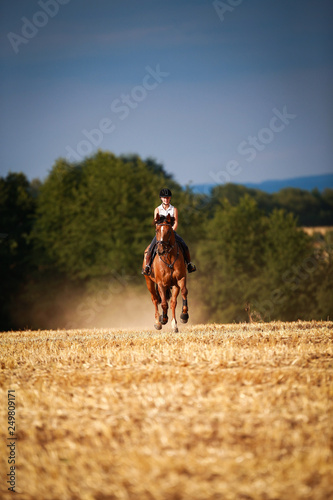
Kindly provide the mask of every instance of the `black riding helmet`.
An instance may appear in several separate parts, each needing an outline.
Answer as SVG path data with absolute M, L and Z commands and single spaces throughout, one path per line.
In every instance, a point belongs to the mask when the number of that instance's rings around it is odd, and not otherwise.
M 167 188 L 163 188 L 160 192 L 159 196 L 161 197 L 159 198 L 164 197 L 170 197 L 172 196 L 172 192 Z

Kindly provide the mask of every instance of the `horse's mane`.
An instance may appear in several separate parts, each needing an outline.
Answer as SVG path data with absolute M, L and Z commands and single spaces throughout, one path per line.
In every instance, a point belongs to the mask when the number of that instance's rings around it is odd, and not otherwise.
M 170 220 L 168 220 L 168 216 L 167 216 L 161 215 L 163 216 L 159 216 L 157 220 L 154 220 L 154 224 L 159 224 L 157 225 L 166 224 L 164 223 L 171 225 L 171 227 L 174 223 L 174 217 L 170 217 Z

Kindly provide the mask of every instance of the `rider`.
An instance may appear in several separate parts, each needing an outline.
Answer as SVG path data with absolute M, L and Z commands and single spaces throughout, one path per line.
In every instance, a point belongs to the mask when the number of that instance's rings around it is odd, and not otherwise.
M 170 204 L 172 193 L 168 188 L 163 188 L 160 192 L 159 196 L 160 196 L 162 202 L 159 206 L 155 208 L 154 215 L 154 220 L 157 221 L 160 217 L 170 215 L 172 223 L 172 227 L 175 232 L 175 237 L 182 250 L 187 267 L 189 273 L 196 271 L 196 266 L 191 263 L 190 253 L 188 247 L 184 241 L 176 232 L 178 225 L 178 212 L 177 208 Z M 156 235 L 152 241 L 148 249 L 145 253 L 145 266 L 142 272 L 145 275 L 149 275 L 151 272 L 151 265 L 155 255 Z

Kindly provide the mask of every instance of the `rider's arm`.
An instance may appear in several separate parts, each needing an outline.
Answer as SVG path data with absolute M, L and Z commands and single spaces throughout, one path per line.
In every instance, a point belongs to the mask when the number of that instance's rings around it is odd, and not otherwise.
M 159 217 L 159 212 L 158 208 L 159 207 L 155 208 L 154 213 L 154 220 L 157 221 Z
M 175 232 L 178 226 L 178 209 L 174 207 L 174 218 L 175 220 L 173 225 L 173 229 Z

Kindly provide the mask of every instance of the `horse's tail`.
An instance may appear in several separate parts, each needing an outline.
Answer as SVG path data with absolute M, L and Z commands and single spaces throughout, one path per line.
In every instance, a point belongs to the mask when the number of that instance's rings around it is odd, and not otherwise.
M 166 297 L 167 301 L 169 301 L 171 297 L 172 293 L 171 291 L 171 287 L 166 290 Z M 156 284 L 155 283 L 155 288 L 157 293 L 158 299 L 158 304 L 161 304 L 161 297 L 158 289 L 158 285 Z

